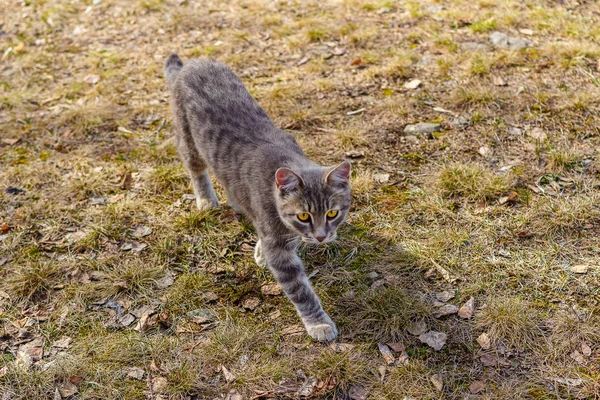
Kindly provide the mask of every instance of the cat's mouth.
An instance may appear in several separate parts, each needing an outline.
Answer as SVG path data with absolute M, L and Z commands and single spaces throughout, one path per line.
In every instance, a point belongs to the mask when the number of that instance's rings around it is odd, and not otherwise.
M 314 237 L 304 236 L 301 239 L 303 242 L 317 245 L 321 245 L 325 244 L 330 243 L 336 239 L 337 238 L 337 234 L 333 233 L 335 234 L 329 235 L 324 239 L 325 240 L 320 241 Z

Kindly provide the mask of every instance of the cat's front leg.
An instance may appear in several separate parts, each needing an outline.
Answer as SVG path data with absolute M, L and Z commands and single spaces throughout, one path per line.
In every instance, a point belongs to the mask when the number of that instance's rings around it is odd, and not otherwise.
M 296 308 L 309 335 L 314 339 L 320 341 L 330 341 L 336 338 L 338 334 L 336 326 L 329 316 L 324 311 L 318 297 L 312 288 L 305 273 L 304 266 L 294 249 L 282 247 L 278 240 L 261 239 L 259 247 L 263 257 L 284 292 Z

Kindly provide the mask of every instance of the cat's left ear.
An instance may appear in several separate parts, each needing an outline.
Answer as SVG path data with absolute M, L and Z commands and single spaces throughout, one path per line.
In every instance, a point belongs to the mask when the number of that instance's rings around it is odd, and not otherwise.
M 325 178 L 327 183 L 331 186 L 340 187 L 344 187 L 348 186 L 349 182 L 351 166 L 348 161 L 345 161 L 340 164 L 330 169 L 326 172 Z

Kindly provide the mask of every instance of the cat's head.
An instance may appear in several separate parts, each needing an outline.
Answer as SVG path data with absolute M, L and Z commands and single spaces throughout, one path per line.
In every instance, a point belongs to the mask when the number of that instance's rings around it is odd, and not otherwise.
M 275 175 L 276 191 L 276 202 L 280 218 L 288 228 L 297 233 L 303 241 L 316 244 L 332 242 L 336 237 L 339 225 L 346 219 L 350 205 L 350 188 L 349 184 L 350 164 L 345 161 L 335 167 L 315 167 L 295 171 L 288 168 L 281 168 L 277 170 Z

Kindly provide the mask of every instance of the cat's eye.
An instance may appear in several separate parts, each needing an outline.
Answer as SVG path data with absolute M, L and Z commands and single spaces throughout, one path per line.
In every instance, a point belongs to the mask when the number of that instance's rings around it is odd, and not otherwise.
M 327 217 L 330 218 L 335 218 L 338 214 L 338 210 L 331 210 L 327 212 Z
M 309 220 L 310 219 L 310 215 L 307 213 L 299 213 L 298 212 L 297 217 L 300 221 L 305 222 Z

